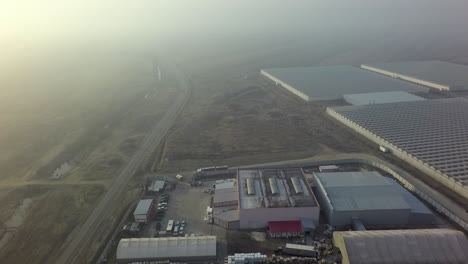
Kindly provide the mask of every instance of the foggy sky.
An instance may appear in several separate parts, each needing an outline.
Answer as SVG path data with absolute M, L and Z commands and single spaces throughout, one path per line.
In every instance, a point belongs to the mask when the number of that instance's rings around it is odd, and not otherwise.
M 0 41 L 6 44 L 25 45 L 58 43 L 76 40 L 87 41 L 105 41 L 113 39 L 151 38 L 186 35 L 192 38 L 208 38 L 214 36 L 222 36 L 262 34 L 276 34 L 281 35 L 333 33 L 338 34 L 365 31 L 373 32 L 382 31 L 394 32 L 402 31 L 453 36 L 466 33 L 468 1 L 460 0 L 408 0 L 386 1 L 364 0 L 329 1 L 281 0 L 149 0 L 45 0 L 41 1 L 31 0 L 0 1 Z

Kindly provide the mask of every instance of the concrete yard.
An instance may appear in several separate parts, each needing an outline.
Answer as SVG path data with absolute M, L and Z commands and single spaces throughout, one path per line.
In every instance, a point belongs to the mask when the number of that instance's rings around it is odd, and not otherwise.
M 217 244 L 218 258 L 222 260 L 227 252 L 226 235 L 226 230 L 215 225 L 207 224 L 204 222 L 207 206 L 209 206 L 211 202 L 211 195 L 203 191 L 207 186 L 196 187 L 192 187 L 187 183 L 182 182 L 178 184 L 174 190 L 165 192 L 169 195 L 168 209 L 163 218 L 152 221 L 143 227 L 140 237 L 153 237 L 156 229 L 157 222 L 161 222 L 161 230 L 165 230 L 166 227 L 169 220 L 180 221 L 185 221 L 186 223 L 184 234 L 207 235 L 213 235 L 217 237 Z

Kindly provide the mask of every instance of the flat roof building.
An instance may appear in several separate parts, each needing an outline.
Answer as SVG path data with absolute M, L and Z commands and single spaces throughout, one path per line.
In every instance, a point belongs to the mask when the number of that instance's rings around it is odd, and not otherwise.
M 216 236 L 197 236 L 193 237 L 171 237 L 149 238 L 143 238 L 121 239 L 117 249 L 117 264 L 123 264 L 135 262 L 166 260 L 175 261 L 194 261 L 215 260 L 217 255 L 216 252 Z
M 236 187 L 236 183 L 237 184 L 235 179 L 227 179 L 225 180 L 217 180 L 215 183 L 215 189 L 218 190 L 229 188 L 233 188 Z
M 410 92 L 423 91 L 427 91 L 427 88 L 416 85 L 366 71 L 356 67 L 348 66 L 324 66 L 322 67 L 277 68 L 261 70 L 261 74 L 303 99 L 307 101 L 329 100 L 340 99 L 345 94 L 392 91 L 406 91 Z
M 468 66 L 445 62 L 432 60 L 434 61 L 411 61 L 361 65 L 361 68 L 395 78 L 400 79 L 414 83 L 424 85 L 435 89 L 452 91 L 457 90 L 468 90 Z
M 367 93 L 355 94 L 347 94 L 343 96 L 344 100 L 348 103 L 354 105 L 380 104 L 387 103 L 403 102 L 418 101 L 427 100 L 421 97 L 411 94 L 407 92 L 399 91 L 392 91 L 390 92 Z
M 313 220 L 317 225 L 319 218 L 319 206 L 314 195 L 307 182 L 301 169 L 238 169 L 239 214 L 240 229 L 247 229 L 266 228 L 271 221 L 296 221 L 304 218 Z
M 152 215 L 154 212 L 155 207 L 153 199 L 142 199 L 144 200 L 140 200 L 133 214 L 134 216 L 135 222 L 143 223 L 147 223 L 150 219 Z
M 467 239 L 463 233 L 459 231 L 447 229 L 414 229 L 410 230 L 390 230 L 368 231 L 357 231 L 333 232 L 333 244 L 341 250 L 343 264 L 369 264 L 373 263 L 390 264 L 422 263 L 427 264 L 433 263 L 456 264 L 467 263 L 468 257 L 468 243 Z
M 411 223 L 415 225 L 428 224 L 434 224 L 434 215 L 430 212 L 422 211 L 422 207 L 427 209 L 421 202 L 412 200 L 415 209 L 409 204 L 407 199 L 401 194 L 405 192 L 411 196 L 406 190 L 399 190 L 395 185 L 392 180 L 384 177 L 375 171 L 368 171 L 364 172 L 341 172 L 319 173 L 314 173 L 314 186 L 316 186 L 316 194 L 327 221 L 332 225 L 338 227 L 351 226 L 353 219 L 358 219 L 366 226 L 378 227 L 381 226 L 400 226 L 409 225 L 412 213 L 422 213 L 420 222 Z
M 164 180 L 154 180 L 156 181 L 152 181 L 150 187 L 149 186 L 148 191 L 153 192 L 159 192 L 163 190 L 164 190 L 165 185 L 166 181 Z
M 237 187 L 230 187 L 232 188 L 216 189 L 215 190 L 215 191 L 213 199 L 213 207 L 222 207 L 229 206 L 238 205 L 239 196 Z
M 236 180 L 231 179 L 229 180 L 222 180 L 216 181 L 215 192 L 213 198 L 213 222 L 218 225 L 227 229 L 239 229 L 239 212 L 238 208 L 239 196 Z
M 419 169 L 464 197 L 468 199 L 468 132 L 468 120 L 467 116 L 468 110 L 468 100 L 461 98 L 452 98 L 448 99 L 442 99 L 408 102 L 327 108 L 327 113 L 352 129 L 378 144 L 388 149 L 395 155 Z

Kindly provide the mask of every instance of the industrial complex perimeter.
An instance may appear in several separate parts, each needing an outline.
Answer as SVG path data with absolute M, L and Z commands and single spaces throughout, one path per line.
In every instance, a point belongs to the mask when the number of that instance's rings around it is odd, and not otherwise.
M 236 168 L 221 166 L 198 169 L 193 175 L 168 177 L 149 177 L 145 185 L 145 196 L 130 209 L 112 239 L 115 250 L 109 250 L 118 264 L 137 263 L 168 263 L 177 262 L 254 264 L 259 263 L 468 263 L 468 211 L 462 206 L 468 199 L 468 100 L 464 98 L 427 99 L 424 94 L 437 90 L 446 93 L 468 90 L 468 67 L 440 61 L 420 61 L 344 66 L 266 69 L 259 71 L 262 76 L 306 101 L 329 100 L 341 100 L 340 105 L 327 107 L 325 112 L 331 117 L 331 122 L 338 122 L 368 139 L 385 155 L 394 155 L 418 170 L 424 177 L 417 178 L 395 166 L 355 157 L 344 160 L 328 160 L 279 165 Z M 230 250 L 229 237 L 237 233 L 246 233 L 260 244 L 264 243 L 270 252 L 250 248 L 247 252 Z M 434 183 L 449 191 L 452 195 L 433 187 Z M 236 243 L 252 243 L 241 240 Z

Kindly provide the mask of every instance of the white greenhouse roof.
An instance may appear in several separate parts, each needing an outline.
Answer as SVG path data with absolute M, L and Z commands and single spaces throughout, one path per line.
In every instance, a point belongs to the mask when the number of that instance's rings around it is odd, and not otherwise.
M 143 199 L 145 200 L 140 200 L 134 212 L 134 215 L 146 214 L 151 206 L 151 205 L 153 201 L 152 199 Z
M 342 118 L 346 120 L 345 124 L 355 129 L 360 128 L 359 132 L 367 137 L 374 136 L 384 141 L 394 148 L 402 151 L 406 155 L 434 173 L 438 173 L 468 188 L 468 135 L 467 131 L 468 127 L 468 100 L 463 98 L 449 98 L 410 102 L 405 102 L 384 104 L 353 106 L 343 106 L 328 109 L 329 113 L 336 118 Z
M 337 99 L 341 98 L 345 94 L 391 91 L 427 91 L 426 88 L 402 81 L 384 76 L 355 67 L 351 66 L 340 66 L 297 67 L 293 68 L 282 68 L 264 69 L 263 71 L 285 84 L 299 91 L 307 96 L 309 101 Z
M 366 64 L 374 68 L 381 69 L 386 71 L 411 77 L 435 83 L 446 85 L 453 87 L 468 88 L 468 66 L 441 61 L 410 61 L 396 62 L 372 64 Z
M 367 93 L 355 94 L 347 94 L 343 96 L 345 101 L 350 104 L 355 105 L 381 104 L 386 103 L 404 102 L 415 101 L 421 101 L 426 99 L 403 91 L 392 91 L 390 92 Z
M 459 231 L 447 229 L 415 229 L 411 230 L 390 230 L 368 231 L 355 231 L 333 232 L 333 241 L 336 247 L 340 248 L 343 259 L 342 263 L 364 264 L 371 263 L 380 263 L 384 264 L 389 263 L 395 264 L 404 263 L 443 263 L 447 264 L 456 263 L 465 263 L 468 259 L 468 243 L 467 239 L 463 233 Z
M 201 257 L 212 257 L 216 256 L 216 236 L 197 236 L 195 237 L 175 237 L 153 238 L 143 238 L 121 239 L 117 249 L 117 260 L 132 259 L 165 259 L 178 258 Z

